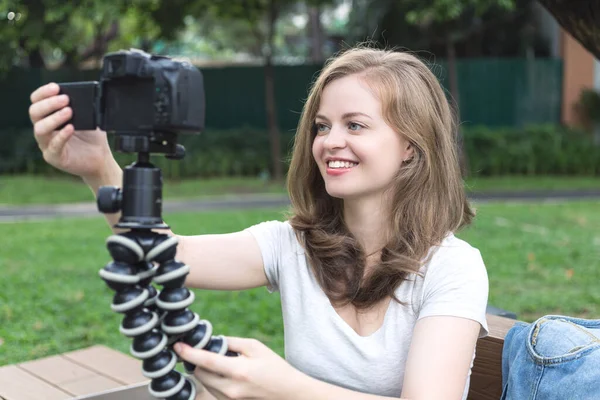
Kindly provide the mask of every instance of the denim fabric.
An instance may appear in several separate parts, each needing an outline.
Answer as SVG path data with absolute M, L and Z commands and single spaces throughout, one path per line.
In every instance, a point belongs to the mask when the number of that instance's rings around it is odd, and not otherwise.
M 502 369 L 503 387 L 502 400 L 587 400 L 600 399 L 600 320 L 589 320 L 557 315 L 547 315 L 530 324 L 518 322 L 510 329 L 505 338 L 502 357 Z

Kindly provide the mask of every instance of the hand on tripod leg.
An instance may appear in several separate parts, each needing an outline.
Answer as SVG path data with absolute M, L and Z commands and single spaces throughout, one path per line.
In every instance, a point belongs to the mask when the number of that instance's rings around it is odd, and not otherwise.
M 121 217 L 115 228 L 128 229 L 128 231 L 109 237 L 106 244 L 114 260 L 100 274 L 111 288 L 116 291 L 113 310 L 126 313 L 121 329 L 121 333 L 133 338 L 131 354 L 143 360 L 143 374 L 151 380 L 149 391 L 154 397 L 172 400 L 193 400 L 197 392 L 192 381 L 175 370 L 176 365 L 179 359 L 171 347 L 176 341 L 182 341 L 194 347 L 225 355 L 237 355 L 228 351 L 226 340 L 222 336 L 212 337 L 212 325 L 187 308 L 196 300 L 194 294 L 183 285 L 191 267 L 175 259 L 178 241 L 178 237 L 155 232 L 169 228 L 162 220 L 162 180 L 161 171 L 149 162 L 149 153 L 139 153 L 137 162 L 124 169 L 122 189 L 104 187 L 98 194 L 98 204 L 101 212 L 116 212 L 121 210 Z M 187 372 L 193 371 L 195 367 L 188 363 L 184 363 Z M 151 285 L 151 281 L 163 287 L 159 292 Z M 144 140 L 126 143 L 138 145 Z
M 189 266 L 175 260 L 176 250 L 178 240 L 176 236 L 158 235 L 154 247 L 146 254 L 146 260 L 160 264 L 153 281 L 164 287 L 157 299 L 157 307 L 166 312 L 160 328 L 170 336 L 178 336 L 184 342 L 193 347 L 203 349 L 220 354 L 237 355 L 228 351 L 226 340 L 223 336 L 212 337 L 213 330 L 211 322 L 204 320 L 200 320 L 199 316 L 188 309 L 195 299 L 195 295 L 184 286 L 185 278 L 189 272 Z M 195 366 L 184 361 L 185 370 L 189 373 L 193 373 Z

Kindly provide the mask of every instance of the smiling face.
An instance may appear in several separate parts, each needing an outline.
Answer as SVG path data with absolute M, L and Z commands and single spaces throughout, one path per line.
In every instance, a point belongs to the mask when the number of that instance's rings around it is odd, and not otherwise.
M 390 127 L 384 120 L 381 103 L 374 95 L 364 78 L 358 75 L 351 75 L 331 81 L 323 90 L 315 122 L 316 135 L 312 147 L 313 156 L 317 164 L 329 195 L 347 200 L 352 199 L 373 198 L 381 195 L 389 186 L 401 166 L 403 161 L 411 157 L 413 151 L 409 143 Z

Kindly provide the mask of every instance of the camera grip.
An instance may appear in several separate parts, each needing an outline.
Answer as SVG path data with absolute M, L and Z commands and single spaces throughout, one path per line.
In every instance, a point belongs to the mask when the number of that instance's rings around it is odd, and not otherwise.
M 97 105 L 98 82 L 94 81 L 88 82 L 79 82 L 59 83 L 60 90 L 58 94 L 65 94 L 69 96 L 69 106 L 72 110 L 72 118 L 57 129 L 63 129 L 69 123 L 73 125 L 75 130 L 95 130 L 98 125 L 96 115 Z

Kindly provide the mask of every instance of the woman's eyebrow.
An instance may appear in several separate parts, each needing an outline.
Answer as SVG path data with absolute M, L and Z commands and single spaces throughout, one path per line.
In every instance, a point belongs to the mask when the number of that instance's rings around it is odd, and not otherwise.
M 370 116 L 364 113 L 360 112 L 350 112 L 342 115 L 342 119 L 347 119 L 358 116 L 362 116 L 372 119 Z M 329 119 L 323 115 L 321 114 L 317 114 L 315 118 L 317 119 L 321 119 L 327 121 L 329 121 Z

